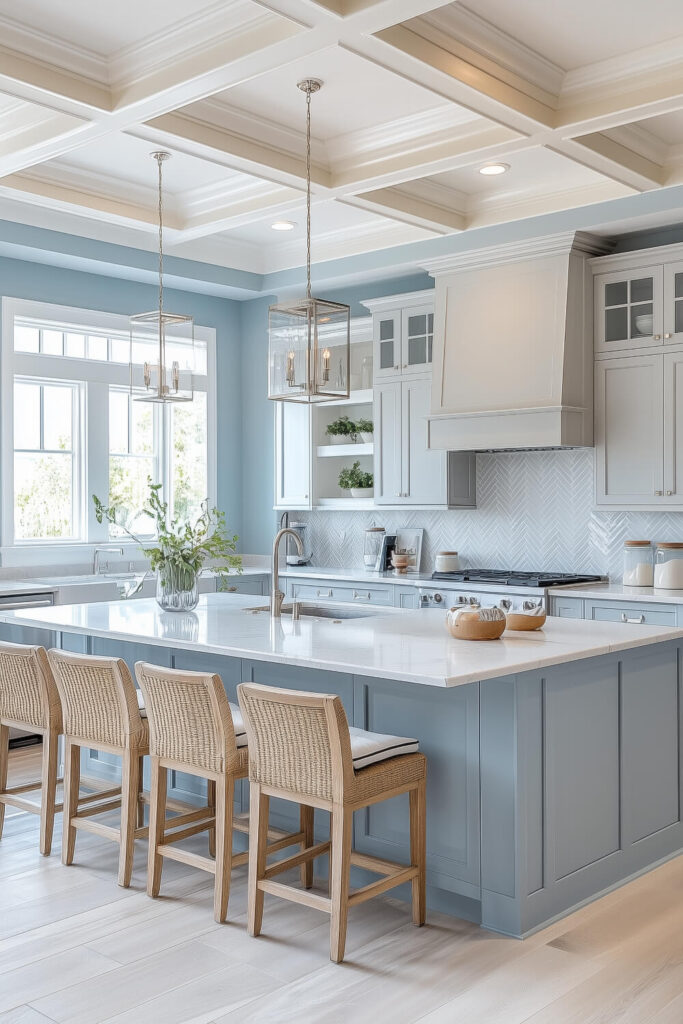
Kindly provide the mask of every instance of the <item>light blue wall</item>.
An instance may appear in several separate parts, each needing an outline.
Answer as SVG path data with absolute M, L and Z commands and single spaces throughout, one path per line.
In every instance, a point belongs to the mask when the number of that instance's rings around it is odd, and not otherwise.
M 234 300 L 166 289 L 166 309 L 193 315 L 197 324 L 216 329 L 217 345 L 217 428 L 218 504 L 226 513 L 230 528 L 242 534 L 241 444 L 242 396 L 241 377 L 240 303 Z M 85 273 L 16 259 L 0 258 L 0 292 L 3 296 L 29 299 L 121 314 L 128 314 L 154 308 L 158 299 L 157 286 L 90 273 Z

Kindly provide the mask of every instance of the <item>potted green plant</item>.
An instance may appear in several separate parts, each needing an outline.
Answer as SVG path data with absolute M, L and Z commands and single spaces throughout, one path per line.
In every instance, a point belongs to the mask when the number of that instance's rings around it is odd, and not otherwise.
M 152 521 L 157 543 L 148 546 L 117 519 L 117 506 L 105 506 L 97 496 L 93 495 L 97 523 L 105 521 L 115 525 L 140 545 L 144 554 L 150 560 L 150 571 L 157 573 L 157 601 L 164 611 L 191 611 L 198 603 L 198 578 L 203 569 L 210 569 L 217 575 L 217 590 L 227 589 L 230 572 L 242 572 L 241 557 L 235 553 L 238 537 L 227 535 L 224 512 L 208 507 L 208 500 L 202 503 L 200 514 L 194 522 L 184 522 L 177 518 L 169 518 L 168 505 L 160 496 L 161 484 L 155 484 L 148 478 L 149 495 L 140 512 Z M 134 592 L 143 584 L 144 577 Z
M 374 426 L 373 421 L 365 418 L 360 418 L 355 425 L 360 438 L 363 443 L 370 443 L 373 441 L 374 433 Z
M 342 490 L 350 490 L 351 496 L 355 498 L 364 498 L 373 496 L 373 489 L 374 479 L 372 473 L 361 470 L 359 461 L 355 461 L 351 467 L 346 467 L 340 472 L 339 479 L 339 485 Z
M 348 418 L 350 417 L 343 415 L 326 426 L 326 434 L 332 444 L 351 444 L 357 442 L 357 425 Z

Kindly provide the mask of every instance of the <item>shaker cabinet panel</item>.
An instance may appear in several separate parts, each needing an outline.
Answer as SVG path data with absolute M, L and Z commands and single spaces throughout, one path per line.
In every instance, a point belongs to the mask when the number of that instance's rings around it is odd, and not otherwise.
M 376 385 L 374 389 L 374 425 L 375 447 L 374 474 L 374 500 L 376 504 L 394 504 L 399 502 L 402 493 L 401 472 L 401 446 L 402 442 L 401 419 L 401 381 L 387 383 Z
M 430 374 L 432 365 L 434 319 L 433 304 L 429 303 L 422 306 L 410 307 L 402 311 L 402 322 L 401 369 L 404 374 L 408 373 L 412 375 L 422 372 Z
M 606 505 L 615 504 L 647 505 L 659 501 L 663 493 L 663 386 L 662 357 L 656 354 L 597 361 L 595 395 L 597 462 L 597 503 Z
M 425 504 L 446 504 L 446 453 L 428 449 L 428 416 L 430 411 L 431 389 L 431 378 L 403 381 L 401 385 L 402 431 L 403 435 L 402 450 L 402 502 Z
M 275 503 L 278 508 L 304 509 L 311 507 L 311 430 L 310 409 L 308 405 L 286 402 L 276 402 L 275 475 Z

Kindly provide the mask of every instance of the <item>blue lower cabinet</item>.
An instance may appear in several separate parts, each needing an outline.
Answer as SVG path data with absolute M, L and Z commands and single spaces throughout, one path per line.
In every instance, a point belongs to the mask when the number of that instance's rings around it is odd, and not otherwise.
M 658 603 L 634 603 L 619 601 L 614 602 L 604 601 L 585 601 L 585 617 L 598 621 L 606 621 L 653 625 L 676 626 L 677 622 L 677 606 Z
M 229 579 L 228 591 L 242 594 L 263 595 L 268 591 L 267 577 L 251 576 L 236 576 Z
M 584 604 L 583 599 L 578 598 L 551 596 L 550 601 L 550 613 L 552 616 L 573 618 L 580 619 L 584 617 Z
M 354 687 L 354 725 L 366 730 L 416 738 L 428 760 L 427 790 L 428 878 L 430 886 L 476 899 L 479 898 L 480 867 L 479 816 L 479 684 L 475 683 L 451 689 L 430 688 L 427 695 L 424 686 L 356 677 Z M 408 797 L 402 796 L 372 806 L 356 814 L 354 833 L 356 845 L 360 851 L 382 858 L 410 863 Z

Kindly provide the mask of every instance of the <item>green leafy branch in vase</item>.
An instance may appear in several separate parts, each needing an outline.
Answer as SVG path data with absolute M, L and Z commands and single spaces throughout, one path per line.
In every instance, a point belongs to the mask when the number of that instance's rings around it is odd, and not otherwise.
M 177 517 L 169 519 L 167 502 L 163 501 L 160 492 L 162 484 L 155 484 L 148 477 L 149 495 L 140 513 L 153 521 L 156 544 L 150 547 L 117 519 L 117 506 L 106 506 L 96 495 L 92 495 L 98 524 L 106 521 L 123 531 L 139 545 L 150 563 L 150 571 L 157 573 L 164 586 L 172 586 L 179 590 L 191 590 L 202 569 L 209 568 L 217 575 L 217 590 L 227 590 L 230 573 L 242 573 L 242 559 L 235 553 L 238 535 L 230 536 L 227 531 L 224 513 L 215 508 L 209 508 L 208 501 L 202 502 L 200 514 L 194 522 L 182 521 Z M 144 580 L 144 576 L 137 587 L 129 596 L 138 592 Z

